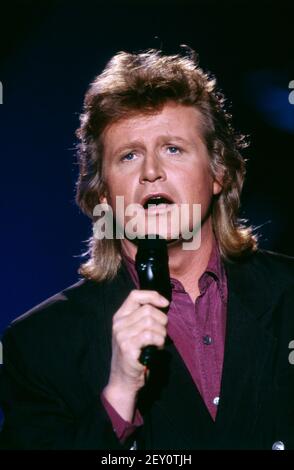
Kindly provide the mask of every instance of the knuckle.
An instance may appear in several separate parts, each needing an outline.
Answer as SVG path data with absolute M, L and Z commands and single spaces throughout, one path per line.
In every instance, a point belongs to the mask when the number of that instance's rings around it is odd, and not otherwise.
M 116 340 L 119 345 L 122 345 L 124 341 L 124 333 L 122 331 L 118 331 L 115 336 Z
M 113 332 L 116 332 L 118 329 L 119 323 L 119 319 L 117 318 L 113 318 L 112 323 L 112 328 Z
M 149 315 L 144 318 L 144 323 L 145 327 L 149 327 L 150 328 L 153 324 L 153 320 L 151 316 Z
M 137 298 L 139 290 L 138 292 L 138 289 L 134 289 L 130 292 L 129 297 L 133 300 L 135 300 Z
M 152 306 L 150 304 L 146 304 L 142 306 L 142 308 L 144 315 L 149 316 L 151 315 L 152 311 Z
M 166 314 L 162 314 L 161 317 L 162 321 L 164 325 L 167 325 L 168 321 L 168 316 Z
M 158 316 L 157 318 L 158 320 L 158 324 L 163 327 L 166 327 L 168 320 L 166 315 L 162 316 Z
M 130 345 L 129 341 L 125 340 L 123 340 L 120 344 L 120 348 L 123 353 L 125 353 L 129 351 L 130 349 Z
M 145 331 L 143 335 L 143 338 L 145 342 L 150 343 L 151 343 L 153 339 L 153 335 L 151 331 Z
M 117 321 L 119 317 L 119 309 L 113 316 L 112 321 L 112 325 L 114 325 Z
M 121 319 L 122 314 L 123 314 L 125 308 L 123 303 L 120 308 L 117 310 L 113 316 L 112 320 L 112 324 L 119 322 Z

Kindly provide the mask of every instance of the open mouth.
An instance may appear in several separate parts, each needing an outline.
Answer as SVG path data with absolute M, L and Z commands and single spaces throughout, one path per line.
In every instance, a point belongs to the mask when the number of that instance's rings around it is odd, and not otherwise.
M 162 196 L 149 196 L 143 205 L 144 210 L 149 209 L 164 209 L 173 204 L 173 201 L 170 199 L 166 197 Z

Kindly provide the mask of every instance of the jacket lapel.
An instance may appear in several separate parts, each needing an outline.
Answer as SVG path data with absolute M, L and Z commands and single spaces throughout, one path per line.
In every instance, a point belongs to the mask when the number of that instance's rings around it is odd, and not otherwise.
M 223 371 L 222 375 L 221 392 L 216 424 L 219 429 L 226 430 L 222 437 L 225 443 L 226 436 L 230 436 L 230 443 L 234 435 L 237 442 L 243 442 L 245 447 L 248 436 L 253 435 L 254 427 L 258 417 L 259 406 L 262 399 L 262 385 L 263 376 L 267 371 L 267 364 L 274 347 L 274 338 L 267 331 L 263 324 L 262 317 L 269 311 L 270 303 L 259 293 L 264 292 L 263 286 L 264 280 L 255 278 L 249 263 L 231 264 L 226 263 L 226 269 L 228 280 L 228 302 L 226 336 Z

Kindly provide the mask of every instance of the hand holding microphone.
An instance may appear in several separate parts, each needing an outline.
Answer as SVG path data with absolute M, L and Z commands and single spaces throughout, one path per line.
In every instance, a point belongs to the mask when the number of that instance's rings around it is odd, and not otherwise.
M 146 383 L 146 371 L 151 359 L 153 350 L 163 348 L 166 340 L 168 318 L 166 314 L 171 296 L 171 289 L 169 277 L 166 241 L 162 239 L 140 240 L 136 260 L 141 290 L 137 289 L 132 290 L 126 299 L 114 315 L 112 323 L 112 353 L 109 379 L 104 391 L 104 395 L 109 402 L 125 420 L 132 421 L 138 392 Z
M 168 261 L 168 257 L 167 244 L 166 240 L 157 236 L 156 238 L 144 238 L 138 240 L 138 249 L 136 257 L 136 268 L 138 275 L 141 290 L 151 290 L 156 291 L 164 297 L 170 302 L 171 300 L 171 288 Z M 149 345 L 143 349 L 139 359 L 142 364 L 148 367 L 157 348 L 153 345 Z M 160 309 L 167 315 L 168 307 L 164 307 Z

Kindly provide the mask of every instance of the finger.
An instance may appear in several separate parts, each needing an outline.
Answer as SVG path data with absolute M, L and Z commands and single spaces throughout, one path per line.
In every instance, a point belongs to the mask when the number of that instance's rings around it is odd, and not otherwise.
M 115 331 L 114 338 L 119 347 L 124 344 L 130 349 L 135 345 L 137 345 L 144 336 L 146 332 L 152 332 L 162 336 L 166 338 L 167 331 L 165 326 L 158 323 L 150 321 L 150 318 L 141 319 L 130 327 L 131 326 L 124 325 L 124 327 L 119 330 Z
M 119 330 L 123 328 L 131 329 L 135 325 L 140 322 L 147 327 L 157 323 L 161 325 L 166 326 L 168 322 L 168 316 L 164 313 L 151 305 L 145 304 L 133 312 L 131 312 L 127 315 L 123 316 L 117 316 L 113 321 L 113 326 L 114 330 Z
M 162 308 L 169 306 L 169 301 L 159 294 L 158 292 L 149 290 L 133 290 L 129 295 L 120 308 L 117 312 L 117 316 L 122 317 L 128 315 L 143 305 L 148 304 L 154 305 L 155 307 Z
M 144 332 L 143 332 L 141 336 L 137 339 L 138 341 L 138 347 L 141 352 L 142 347 L 143 348 L 150 345 L 153 345 L 157 347 L 163 347 L 165 342 L 165 336 L 161 334 L 160 335 L 157 331 L 149 330 Z
M 138 322 L 138 324 L 132 330 L 128 332 L 128 337 L 131 343 L 135 338 L 136 344 L 138 340 L 140 342 L 143 337 L 144 339 L 144 335 L 149 333 L 159 335 L 164 338 L 166 337 L 167 333 L 167 331 L 165 327 L 161 325 L 157 324 L 145 327 L 144 323 Z

